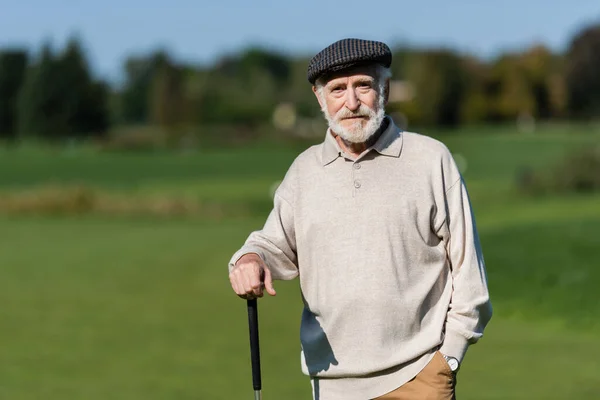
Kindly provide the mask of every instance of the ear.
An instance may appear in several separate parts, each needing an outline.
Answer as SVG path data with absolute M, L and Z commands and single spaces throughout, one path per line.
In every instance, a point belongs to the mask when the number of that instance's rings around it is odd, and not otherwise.
M 322 102 L 321 96 L 319 96 L 317 87 L 314 85 L 313 84 L 312 89 L 314 94 L 317 99 L 321 109 L 325 106 L 324 105 Z

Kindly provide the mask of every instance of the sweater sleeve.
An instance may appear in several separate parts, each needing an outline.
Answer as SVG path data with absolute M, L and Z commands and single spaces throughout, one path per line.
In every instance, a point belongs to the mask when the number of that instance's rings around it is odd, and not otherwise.
M 292 203 L 293 193 L 293 172 L 290 170 L 279 186 L 274 196 L 274 205 L 262 229 L 251 232 L 249 236 L 241 248 L 233 254 L 229 262 L 229 273 L 244 254 L 255 253 L 263 260 L 271 272 L 273 279 L 288 280 L 295 278 L 298 274 L 296 246 L 296 238 L 294 226 L 294 212 Z
M 446 245 L 447 255 L 450 262 L 453 290 L 445 327 L 445 337 L 440 351 L 444 354 L 455 357 L 462 360 L 469 345 L 475 343 L 482 337 L 484 329 L 492 317 L 492 310 L 487 282 L 484 259 L 468 193 L 463 178 L 459 177 L 454 184 L 446 190 L 445 199 L 446 217 L 440 232 Z

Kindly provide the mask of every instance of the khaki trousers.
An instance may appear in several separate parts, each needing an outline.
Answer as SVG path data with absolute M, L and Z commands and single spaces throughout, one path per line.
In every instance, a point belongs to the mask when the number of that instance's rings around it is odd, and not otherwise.
M 455 394 L 456 378 L 442 354 L 438 350 L 432 359 L 420 373 L 414 378 L 399 388 L 393 391 L 373 400 L 456 400 Z

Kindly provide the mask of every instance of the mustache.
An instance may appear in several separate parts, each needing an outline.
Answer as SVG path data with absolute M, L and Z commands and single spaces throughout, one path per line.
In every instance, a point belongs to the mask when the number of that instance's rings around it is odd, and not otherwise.
M 338 120 L 355 117 L 371 117 L 373 113 L 367 106 L 361 104 L 356 111 L 352 111 L 346 108 L 342 108 L 335 116 L 336 120 Z

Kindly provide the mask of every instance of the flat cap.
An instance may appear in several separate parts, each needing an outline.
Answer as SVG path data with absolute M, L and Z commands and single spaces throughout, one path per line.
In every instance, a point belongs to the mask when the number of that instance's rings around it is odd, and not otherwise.
M 367 40 L 352 38 L 346 38 L 338 41 L 328 46 L 313 57 L 309 63 L 307 74 L 308 81 L 314 85 L 317 79 L 322 75 L 328 73 L 343 70 L 355 66 L 363 64 L 380 64 L 386 67 L 390 67 L 392 60 L 392 53 L 389 47 L 384 43 L 376 41 Z

